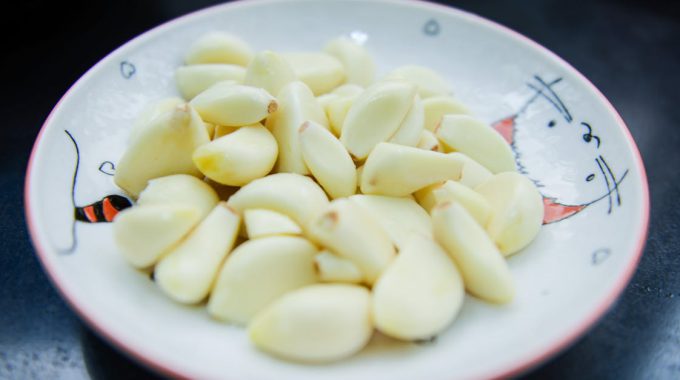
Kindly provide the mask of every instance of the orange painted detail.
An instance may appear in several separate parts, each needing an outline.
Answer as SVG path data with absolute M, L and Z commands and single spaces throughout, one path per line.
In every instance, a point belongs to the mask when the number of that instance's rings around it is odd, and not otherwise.
M 514 143 L 513 142 L 513 133 L 515 125 L 515 117 L 514 115 L 498 121 L 493 124 L 493 128 L 510 144 Z
M 107 197 L 103 199 L 102 204 L 102 209 L 105 221 L 108 222 L 112 222 L 115 216 L 117 215 L 118 211 L 113 205 L 108 197 Z
M 543 197 L 544 209 L 544 213 L 543 224 L 547 224 L 555 222 L 562 220 L 579 212 L 584 209 L 588 205 L 566 205 L 555 202 L 557 201 L 553 198 Z
M 92 223 L 98 222 L 97 221 L 97 217 L 94 210 L 94 206 L 92 205 L 82 208 L 88 220 Z

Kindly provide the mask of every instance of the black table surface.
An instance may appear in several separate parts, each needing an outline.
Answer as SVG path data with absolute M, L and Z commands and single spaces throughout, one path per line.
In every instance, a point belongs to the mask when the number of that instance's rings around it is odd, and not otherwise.
M 662 1 L 609 1 L 571 2 L 558 0 L 532 1 L 485 1 L 461 0 L 449 4 L 476 13 L 507 26 L 539 42 L 569 62 L 593 82 L 614 105 L 628 125 L 644 159 L 649 179 L 652 205 L 649 238 L 638 269 L 620 299 L 592 329 L 568 349 L 524 375 L 528 378 L 607 379 L 680 379 L 680 208 L 676 204 L 680 196 L 680 121 L 680 10 Z M 208 1 L 153 0 L 105 2 L 24 0 L 2 9 L 1 81 L 0 154 L 0 379 L 152 378 L 156 377 L 93 333 L 58 296 L 37 260 L 26 229 L 22 196 L 26 167 L 31 147 L 43 120 L 72 83 L 103 56 L 131 38 L 163 22 L 216 2 Z

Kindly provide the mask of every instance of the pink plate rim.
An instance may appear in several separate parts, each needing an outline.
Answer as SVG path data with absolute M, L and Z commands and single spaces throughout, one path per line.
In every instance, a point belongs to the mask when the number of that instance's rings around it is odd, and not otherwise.
M 589 87 L 592 92 L 599 97 L 610 113 L 614 116 L 621 131 L 626 138 L 633 154 L 636 168 L 640 174 L 642 182 L 642 226 L 636 246 L 635 255 L 630 261 L 610 292 L 600 303 L 581 323 L 568 333 L 540 351 L 530 354 L 522 361 L 497 373 L 485 374 L 489 378 L 505 378 L 517 376 L 543 363 L 571 345 L 599 320 L 609 309 L 625 288 L 632 276 L 642 255 L 647 238 L 650 213 L 649 191 L 646 173 L 640 153 L 625 122 L 607 99 L 586 77 L 564 60 L 540 44 L 509 28 L 470 12 L 447 6 L 419 0 L 414 1 L 392 0 L 371 0 L 378 3 L 389 3 L 428 9 L 457 16 L 499 31 L 539 51 L 573 74 Z M 161 362 L 135 347 L 119 339 L 91 316 L 86 305 L 82 303 L 73 295 L 68 293 L 62 285 L 55 269 L 46 258 L 48 250 L 44 248 L 39 240 L 38 230 L 33 217 L 33 207 L 30 200 L 31 181 L 36 153 L 40 145 L 44 134 L 54 115 L 62 103 L 79 84 L 99 70 L 110 57 L 122 49 L 141 42 L 175 25 L 186 22 L 191 19 L 219 8 L 236 8 L 269 3 L 285 2 L 288 0 L 250 0 L 214 5 L 170 20 L 132 39 L 104 57 L 75 82 L 62 97 L 52 110 L 41 127 L 31 152 L 28 163 L 24 191 L 24 201 L 28 230 L 40 261 L 50 280 L 60 294 L 81 319 L 101 336 L 120 349 L 131 358 L 156 371 L 172 378 L 188 378 L 189 376 L 173 369 L 169 363 Z

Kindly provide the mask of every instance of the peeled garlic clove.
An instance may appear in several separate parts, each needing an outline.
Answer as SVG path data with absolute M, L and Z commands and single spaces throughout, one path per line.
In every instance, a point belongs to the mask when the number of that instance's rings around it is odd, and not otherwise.
M 412 106 L 406 115 L 404 119 L 395 133 L 389 140 L 389 142 L 410 146 L 417 146 L 424 128 L 424 111 L 422 103 L 419 96 L 416 96 Z
M 271 94 L 277 95 L 284 86 L 292 82 L 298 80 L 290 64 L 280 55 L 274 52 L 268 50 L 257 53 L 248 66 L 245 76 L 244 84 L 251 86 L 262 88 Z
M 295 53 L 283 53 L 282 55 L 290 64 L 297 77 L 309 87 L 315 95 L 319 95 L 327 93 L 344 82 L 345 78 L 344 68 L 339 60 L 329 54 L 318 52 L 297 52 Z
M 276 165 L 276 171 L 303 174 L 310 173 L 304 162 L 299 141 L 299 129 L 303 122 L 312 121 L 328 128 L 326 115 L 307 85 L 299 81 L 290 83 L 282 88 L 278 96 L 279 110 L 267 119 L 267 126 L 271 131 L 276 139 L 279 146 L 279 156 Z
M 373 332 L 370 310 L 370 295 L 367 289 L 354 285 L 328 284 L 319 284 L 306 287 L 286 294 L 256 316 L 249 326 L 249 335 L 254 344 L 260 349 L 287 359 L 306 362 L 329 362 L 351 356 L 363 348 L 368 342 Z
M 337 138 L 325 128 L 313 122 L 306 121 L 299 130 L 301 148 L 304 161 L 312 174 L 332 199 L 349 196 L 355 193 L 357 185 L 356 168 L 349 154 Z
M 128 144 L 132 144 L 138 137 L 138 135 L 145 131 L 150 124 L 159 120 L 159 118 L 163 118 L 167 117 L 167 114 L 174 112 L 175 108 L 182 107 L 186 103 L 182 98 L 175 97 L 161 99 L 153 102 L 143 108 L 137 117 L 134 122 L 128 138 Z
M 175 73 L 175 80 L 178 88 L 183 98 L 190 100 L 200 93 L 215 84 L 222 81 L 228 80 L 232 80 L 238 83 L 243 82 L 245 75 L 245 69 L 241 66 L 229 64 L 200 64 L 198 65 L 182 66 L 177 69 Z
M 115 218 L 113 224 L 114 238 L 124 257 L 130 264 L 138 268 L 145 268 L 151 266 L 165 253 L 183 238 L 200 220 L 200 212 L 194 207 L 179 205 L 149 205 L 142 207 L 134 207 L 121 211 Z
M 480 194 L 468 187 L 458 182 L 449 180 L 443 183 L 430 186 L 415 193 L 416 198 L 421 206 L 425 209 L 429 211 L 438 204 L 445 202 L 456 202 L 465 208 L 468 212 L 482 227 L 486 226 L 492 212 L 490 203 Z
M 463 162 L 463 166 L 459 183 L 460 183 L 472 189 L 476 188 L 477 186 L 493 177 L 493 173 L 476 161 L 464 154 L 459 152 L 448 153 L 457 157 Z
M 318 103 L 326 113 L 327 115 L 327 108 L 330 102 L 331 102 L 341 97 L 341 96 L 334 93 L 327 93 L 316 97 Z
M 174 204 L 187 206 L 196 208 L 201 218 L 205 217 L 216 206 L 219 201 L 218 195 L 210 185 L 199 179 L 193 176 L 181 174 L 177 174 L 150 180 L 146 188 L 141 192 L 137 201 L 137 206 Z
M 448 96 L 435 96 L 423 100 L 423 104 L 425 116 L 425 130 L 434 131 L 437 125 L 441 120 L 444 115 L 451 114 L 470 114 L 466 107 L 452 97 Z
M 485 231 L 461 205 L 449 202 L 444 202 L 434 207 L 432 214 L 433 229 L 435 238 L 453 259 L 461 273 L 467 290 L 472 294 L 486 301 L 497 303 L 506 303 L 512 300 L 515 292 L 513 280 L 507 264 L 503 257 Z
M 396 196 L 406 196 L 429 185 L 450 179 L 459 180 L 463 163 L 460 158 L 454 155 L 439 153 L 391 143 L 379 143 L 366 160 L 361 180 L 361 191 L 365 194 L 374 194 Z
M 467 155 L 472 159 L 476 161 L 493 173 L 508 171 L 516 171 L 514 155 L 510 147 L 500 134 L 489 126 L 467 115 L 445 115 L 434 132 L 445 147 Z
M 201 172 L 211 179 L 221 184 L 233 186 L 242 186 L 255 179 L 263 177 L 269 173 L 275 164 L 278 152 L 278 147 L 276 141 L 272 135 L 264 126 L 258 124 L 239 128 L 234 132 L 215 140 L 196 149 L 193 155 L 194 162 Z
M 327 250 L 323 250 L 315 256 L 315 266 L 317 270 L 319 280 L 323 282 L 359 283 L 363 280 L 363 276 L 361 272 L 352 261 L 335 255 Z
M 361 271 L 367 284 L 373 284 L 396 254 L 388 235 L 374 218 L 366 211 L 358 205 L 347 199 L 338 199 L 330 203 L 326 210 L 312 223 L 308 232 L 310 237 L 340 256 L 352 261 Z
M 151 179 L 174 174 L 188 174 L 196 176 L 201 175 L 191 159 L 191 155 L 195 148 L 209 141 L 209 137 L 202 121 L 194 109 L 187 104 L 181 104 L 147 117 L 145 125 L 139 125 L 131 139 L 130 143 L 117 165 L 114 177 L 115 183 L 133 197 L 137 197 Z
M 328 42 L 324 48 L 325 52 L 334 56 L 342 63 L 348 83 L 357 84 L 363 86 L 368 86 L 373 82 L 375 73 L 375 65 L 373 59 L 363 46 L 345 37 L 339 37 Z
M 425 236 L 431 236 L 432 225 L 430 217 L 427 212 L 410 197 L 395 197 L 375 195 L 361 195 L 357 194 L 348 198 L 365 208 L 387 233 L 394 244 L 401 249 L 413 233 Z
M 237 247 L 231 254 L 222 267 L 208 303 L 208 311 L 214 318 L 238 324 L 247 324 L 254 315 L 287 292 L 316 282 L 316 275 L 314 267 L 314 257 L 317 252 L 316 247 L 305 239 L 299 237 L 281 236 L 272 236 L 247 241 Z
M 439 142 L 434 134 L 428 130 L 423 130 L 421 134 L 420 138 L 416 146 L 418 148 L 438 152 L 442 151 Z
M 240 216 L 221 202 L 210 213 L 183 241 L 164 256 L 157 265 L 154 271 L 154 277 L 161 290 L 171 298 L 182 303 L 195 303 L 204 299 L 210 291 L 221 264 L 233 247 L 240 224 Z
M 301 228 L 291 219 L 285 215 L 274 211 L 263 209 L 248 209 L 244 211 L 244 220 L 248 238 L 253 239 L 267 236 L 278 235 L 298 235 L 302 234 Z
M 387 75 L 386 79 L 391 80 L 395 79 L 404 80 L 417 86 L 420 97 L 424 99 L 434 96 L 448 95 L 452 92 L 446 85 L 447 81 L 434 71 L 425 67 L 414 65 L 405 65 L 394 70 Z
M 213 140 L 215 140 L 221 137 L 229 134 L 238 130 L 240 127 L 216 125 L 213 134 Z
M 395 81 L 375 83 L 360 94 L 353 103 L 345 118 L 340 139 L 351 154 L 358 159 L 364 159 L 378 143 L 388 140 L 398 130 L 412 106 L 416 93 L 416 87 L 410 83 Z
M 249 209 L 258 208 L 272 210 L 286 215 L 292 219 L 305 230 L 316 216 L 320 214 L 328 204 L 328 198 L 322 189 L 311 179 L 301 175 L 289 173 L 278 173 L 252 181 L 229 198 L 228 205 L 240 212 Z
M 359 94 L 364 91 L 364 87 L 360 85 L 352 83 L 347 83 L 342 85 L 335 88 L 330 94 L 334 94 L 340 96 L 354 96 Z
M 234 64 L 242 66 L 247 66 L 253 56 L 252 50 L 246 42 L 239 38 L 231 34 L 223 32 L 211 32 L 201 36 L 191 45 L 185 58 L 185 62 L 189 65 L 200 64 L 220 63 L 225 64 Z
M 356 95 L 352 96 L 343 96 L 333 100 L 330 100 L 325 108 L 326 114 L 327 114 L 331 130 L 336 136 L 340 136 L 342 132 L 342 126 L 349 110 L 356 99 Z
M 378 330 L 388 336 L 403 340 L 418 340 L 429 339 L 443 331 L 453 320 L 461 308 L 465 294 L 463 281 L 458 270 L 445 251 L 429 237 L 416 234 L 411 236 L 400 250 L 399 255 L 385 271 L 373 287 L 372 309 L 375 326 Z
M 271 113 L 277 110 L 278 102 L 267 91 L 254 87 L 236 84 L 232 82 L 220 82 L 201 92 L 189 102 L 198 112 L 203 120 L 215 124 L 227 126 L 242 126 L 254 124 L 263 120 Z
M 537 235 L 542 224 L 544 212 L 543 199 L 534 184 L 527 178 L 515 171 L 497 174 L 474 189 L 490 203 L 492 211 L 486 229 L 489 235 L 506 257 L 526 247 Z

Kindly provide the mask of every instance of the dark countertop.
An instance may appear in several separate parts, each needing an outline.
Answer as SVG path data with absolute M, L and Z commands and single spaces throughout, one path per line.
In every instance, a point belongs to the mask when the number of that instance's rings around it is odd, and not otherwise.
M 528 374 L 526 378 L 609 379 L 680 379 L 680 208 L 675 204 L 680 196 L 680 110 L 678 92 L 680 85 L 680 8 L 658 1 L 596 1 L 579 3 L 560 1 L 451 1 L 454 6 L 477 13 L 525 34 L 558 54 L 584 74 L 608 97 L 627 123 L 639 147 L 648 172 L 652 203 L 649 239 L 638 270 L 622 296 L 602 320 L 570 348 Z M 0 375 L 0 379 L 115 378 L 148 378 L 154 376 L 103 341 L 78 319 L 54 290 L 35 256 L 25 226 L 23 203 L 24 175 L 32 143 L 48 113 L 71 84 L 102 57 L 127 40 L 167 20 L 216 2 L 207 0 L 198 1 L 160 0 L 106 2 L 25 0 L 9 9 L 3 5 L 2 19 L 3 45 L 0 133 Z

